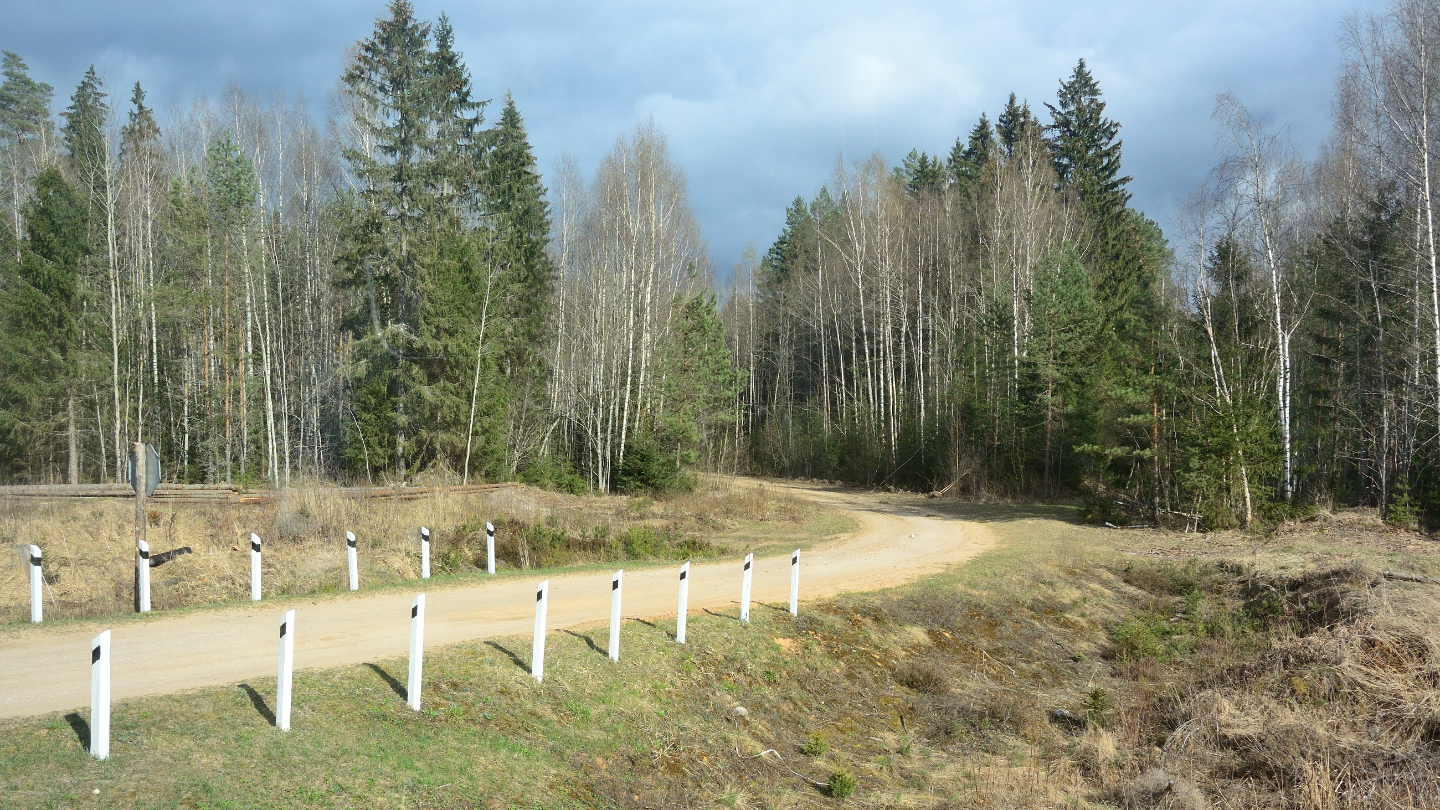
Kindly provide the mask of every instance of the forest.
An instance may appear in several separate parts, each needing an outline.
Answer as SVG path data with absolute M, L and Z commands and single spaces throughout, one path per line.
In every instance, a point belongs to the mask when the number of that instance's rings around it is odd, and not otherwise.
M 299 100 L 253 98 L 237 86 L 160 120 L 141 87 L 108 88 L 92 67 L 65 101 L 7 50 L 0 89 L 0 336 L 0 481 L 54 483 L 121 481 L 129 442 L 150 441 L 160 452 L 166 480 L 280 488 L 308 483 L 519 480 L 577 492 L 683 489 L 699 469 L 816 478 L 972 497 L 1084 501 L 1091 519 L 1214 529 L 1277 521 L 1322 506 L 1369 506 L 1399 526 L 1440 521 L 1440 271 L 1431 173 L 1440 71 L 1440 10 L 1416 0 L 1347 22 L 1328 139 L 1307 157 L 1284 130 L 1228 94 L 1189 102 L 1213 107 L 1219 157 L 1166 230 L 1131 205 L 1119 125 L 1083 59 L 1039 107 L 1015 96 L 934 154 L 915 149 L 896 167 L 879 155 L 837 163 L 825 186 L 790 203 L 779 238 L 717 279 L 679 167 L 653 121 L 621 135 L 589 178 L 568 159 L 543 181 L 517 104 L 474 86 L 446 17 L 428 23 L 396 0 L 349 54 L 326 122 Z

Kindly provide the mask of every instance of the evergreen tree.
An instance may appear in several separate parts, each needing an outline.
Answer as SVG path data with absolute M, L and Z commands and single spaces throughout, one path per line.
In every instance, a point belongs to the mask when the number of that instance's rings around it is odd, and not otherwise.
M 347 148 L 343 154 L 359 187 L 344 216 L 339 257 L 342 282 L 358 293 L 360 306 L 347 313 L 346 324 L 355 337 L 352 372 L 355 400 L 345 457 L 352 466 L 391 467 L 402 481 L 409 470 L 454 452 L 464 421 L 465 392 L 461 345 L 470 342 L 480 311 L 463 306 L 485 282 L 474 234 L 466 214 L 482 214 L 473 146 L 483 104 L 473 100 L 469 75 L 453 45 L 453 31 L 442 17 L 433 50 L 430 25 L 417 19 L 408 0 L 394 0 L 389 17 L 378 20 L 373 36 L 361 43 L 342 80 L 371 149 Z
M 1049 257 L 1037 269 L 1028 300 L 1033 326 L 1025 359 L 1027 391 L 1022 394 L 1029 407 L 1034 436 L 1032 457 L 1041 459 L 1041 492 L 1047 496 L 1055 496 L 1062 481 L 1072 487 L 1078 483 L 1079 466 L 1063 464 L 1075 444 L 1093 435 L 1093 352 L 1099 336 L 1100 316 L 1085 268 L 1077 251 L 1067 245 L 1056 255 Z
M 88 217 L 93 241 L 99 210 L 104 203 L 104 188 L 106 181 L 107 145 L 104 132 L 110 113 L 102 83 L 91 64 L 72 96 L 70 105 L 63 114 L 66 120 L 62 133 L 64 143 L 69 154 L 71 170 L 78 181 L 87 202 Z
M 556 272 L 547 250 L 551 227 L 549 206 L 523 122 L 512 97 L 507 92 L 500 119 L 490 133 L 490 144 L 484 171 L 484 194 L 493 229 L 492 258 L 501 269 L 500 281 L 503 305 L 503 323 L 498 337 L 501 365 L 508 376 L 517 377 L 540 372 L 549 306 Z
M 0 63 L 0 73 L 5 79 L 0 85 L 0 157 L 4 164 L 10 208 L 9 226 L 11 233 L 11 254 L 17 264 L 21 261 L 20 245 L 24 234 L 22 209 L 31 172 L 36 164 L 36 150 L 44 151 L 52 133 L 50 106 L 53 87 L 30 78 L 27 66 L 20 55 L 4 50 Z
M 897 181 L 903 184 L 910 196 L 917 196 L 927 191 L 934 192 L 942 188 L 945 182 L 944 166 L 938 157 L 932 158 L 926 153 L 912 149 L 901 165 L 895 169 L 893 175 Z
M 1062 187 L 1073 187 L 1082 201 L 1096 210 L 1122 207 L 1129 202 L 1129 194 L 1123 189 L 1132 178 L 1120 175 L 1121 142 L 1117 137 L 1120 124 L 1104 116 L 1106 104 L 1101 99 L 1100 89 L 1081 58 L 1069 79 L 1061 82 L 1056 105 L 1045 103 L 1053 119 L 1048 129 L 1052 159 L 1057 180 Z
M 1027 102 L 1022 104 L 1018 103 L 1016 95 L 1012 92 L 1008 99 L 1004 110 L 997 120 L 996 131 L 1002 152 L 1007 159 L 1014 156 L 1016 147 L 1031 129 L 1038 126 L 1038 122 L 1033 115 Z
M 952 176 L 952 181 L 962 194 L 968 193 L 978 181 L 981 172 L 991 159 L 995 146 L 994 130 L 983 112 L 964 143 L 958 137 L 949 157 L 948 166 Z
M 68 412 L 64 405 L 72 394 L 79 305 L 79 265 L 88 250 L 85 203 L 53 166 L 35 177 L 35 192 L 24 208 L 27 236 L 20 265 L 0 269 L 0 333 L 6 337 L 0 344 L 0 472 L 10 476 L 23 474 L 28 460 L 42 457 L 35 450 L 48 442 L 58 421 Z

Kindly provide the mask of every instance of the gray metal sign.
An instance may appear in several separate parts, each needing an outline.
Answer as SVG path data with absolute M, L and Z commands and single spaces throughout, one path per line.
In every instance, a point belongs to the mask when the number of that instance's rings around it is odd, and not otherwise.
M 146 472 L 145 489 L 146 498 L 153 495 L 160 481 L 161 473 L 161 467 L 157 450 L 148 442 L 145 446 L 145 468 Z M 127 479 L 131 486 L 138 491 L 135 479 L 135 453 L 132 446 L 127 468 Z

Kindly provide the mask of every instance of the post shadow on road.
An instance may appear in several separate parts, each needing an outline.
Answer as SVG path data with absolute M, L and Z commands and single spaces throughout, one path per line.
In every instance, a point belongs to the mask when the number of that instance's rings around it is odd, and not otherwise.
M 531 667 L 520 658 L 513 652 L 497 643 L 497 642 L 487 640 L 484 643 L 507 656 L 513 663 L 523 671 L 530 672 Z
M 408 700 L 408 689 L 379 665 L 367 662 L 363 665 L 374 671 L 383 680 L 389 685 L 394 692 L 404 700 Z
M 653 629 L 662 630 L 666 636 L 675 641 L 676 635 L 674 632 L 660 628 L 656 623 L 643 619 L 635 617 L 631 617 L 629 620 L 645 625 Z
M 764 607 L 779 613 L 789 614 L 789 608 L 788 603 L 784 604 L 774 604 L 761 602 L 756 602 L 752 603 Z
M 64 718 L 78 738 L 83 750 L 89 753 L 90 735 L 90 727 L 87 721 L 77 713 L 73 712 L 64 716 Z
M 600 648 L 589 635 L 582 634 L 568 629 L 563 629 L 562 632 L 577 638 L 583 639 L 591 650 L 603 656 L 607 656 L 609 654 Z
M 276 719 L 274 713 L 268 706 L 264 699 L 257 690 L 247 683 L 240 683 L 239 688 L 246 692 L 252 704 L 258 713 L 268 722 L 274 726 Z

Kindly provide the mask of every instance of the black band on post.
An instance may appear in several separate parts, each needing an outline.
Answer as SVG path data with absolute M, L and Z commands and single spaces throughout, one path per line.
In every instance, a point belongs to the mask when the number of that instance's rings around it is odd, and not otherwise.
M 536 602 L 541 601 L 543 595 L 543 591 L 537 591 L 537 595 L 536 599 L 538 601 Z
M 797 564 L 798 564 L 798 555 L 792 555 L 792 565 Z
M 612 590 L 617 590 L 619 587 L 619 581 L 619 579 L 612 580 Z
M 150 555 L 149 551 L 145 550 L 140 550 L 139 554 L 142 559 L 149 559 Z
M 287 623 L 282 622 L 279 634 L 282 639 L 285 636 L 287 631 Z
M 252 542 L 251 545 L 252 551 L 257 552 L 257 553 L 261 551 L 261 544 L 257 542 Z
M 750 570 L 752 564 L 748 561 L 747 560 L 744 564 L 744 570 Z
M 98 663 L 101 657 L 101 648 L 99 646 L 92 648 L 92 666 L 94 663 Z
M 684 581 L 687 577 L 688 571 L 682 571 L 680 574 L 680 579 Z
M 347 540 L 347 546 L 350 548 L 356 548 L 356 540 Z
M 32 556 L 30 559 L 32 566 L 39 567 L 42 565 L 42 558 L 37 556 Z
M 412 605 L 411 614 L 412 619 L 418 617 L 418 605 Z

